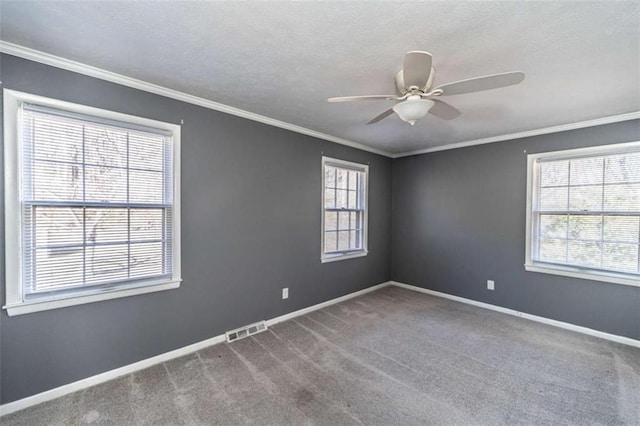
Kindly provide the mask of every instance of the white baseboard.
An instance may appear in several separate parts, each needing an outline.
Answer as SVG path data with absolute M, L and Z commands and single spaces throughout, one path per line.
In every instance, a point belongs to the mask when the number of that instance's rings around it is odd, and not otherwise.
M 0 406 L 0 417 L 41 403 L 46 402 L 83 389 L 103 383 L 114 379 L 197 351 L 212 345 L 218 344 L 226 341 L 226 336 L 222 334 L 193 344 L 102 373 L 6 404 Z M 456 301 L 515 316 L 573 331 L 640 348 L 640 341 L 626 337 L 611 334 L 567 323 L 469 299 L 398 282 L 390 281 L 340 297 L 289 313 L 266 321 L 268 326 L 272 326 L 276 324 L 373 291 L 391 285 L 431 295 Z
M 222 334 L 217 336 L 171 351 L 89 377 L 18 400 L 0 406 L 0 417 L 45 402 L 49 401 L 80 390 L 103 383 L 134 372 L 198 351 L 212 345 L 218 344 L 226 341 L 226 335 Z M 266 321 L 269 327 L 276 324 L 308 313 L 361 295 L 391 285 L 390 281 L 365 289 L 280 316 Z
M 391 281 L 391 285 L 406 289 L 460 302 L 503 313 L 569 330 L 623 344 L 640 348 L 640 340 L 612 334 L 560 321 L 518 311 L 507 308 L 457 296 L 407 284 Z

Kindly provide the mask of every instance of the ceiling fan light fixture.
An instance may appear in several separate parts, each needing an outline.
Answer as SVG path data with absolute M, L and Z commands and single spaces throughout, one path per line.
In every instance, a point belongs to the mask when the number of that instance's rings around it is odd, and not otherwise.
M 435 103 L 431 100 L 427 99 L 420 99 L 419 97 L 415 99 L 410 98 L 403 102 L 396 104 L 393 109 L 403 121 L 407 122 L 412 125 L 414 125 L 416 121 L 426 116 Z

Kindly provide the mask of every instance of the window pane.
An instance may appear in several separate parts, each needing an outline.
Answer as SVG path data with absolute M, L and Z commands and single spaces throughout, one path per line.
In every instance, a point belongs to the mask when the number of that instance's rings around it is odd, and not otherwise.
M 85 126 L 85 163 L 103 166 L 127 168 L 127 132 L 124 130 L 119 130 L 111 127 L 95 125 L 88 123 Z
M 128 222 L 127 209 L 87 208 L 85 213 L 86 221 L 86 234 L 87 244 L 103 243 L 108 242 L 126 242 L 128 239 Z
M 339 231 L 338 234 L 338 250 L 341 251 L 349 250 L 350 246 L 349 245 L 349 231 Z
M 163 238 L 164 209 L 130 209 L 130 237 L 131 241 L 137 241 L 162 240 Z
M 129 132 L 129 168 L 163 171 L 165 141 L 162 136 L 140 134 L 133 132 Z
M 324 237 L 325 235 L 325 242 L 324 249 L 325 247 L 325 252 L 333 252 L 337 250 L 337 233 L 332 231 L 333 232 L 325 232 Z
M 86 194 L 86 201 L 101 202 L 127 202 L 127 169 L 122 169 L 109 167 L 85 166 Z
M 610 156 L 606 158 L 605 167 L 606 167 L 605 178 L 606 183 L 640 182 L 640 153 L 635 153 L 633 154 L 629 154 Z
M 336 182 L 336 187 L 340 189 L 347 189 L 347 181 L 348 171 L 344 169 L 339 168 L 337 169 Z
M 350 225 L 349 221 L 350 213 L 348 212 L 339 212 L 339 216 L 338 221 L 339 221 L 338 225 L 340 230 L 345 230 L 350 229 Z
M 160 172 L 131 170 L 129 173 L 129 202 L 136 203 L 154 203 L 161 204 L 165 202 L 163 189 L 164 187 L 164 175 Z
M 566 259 L 567 241 L 558 239 L 541 239 L 539 243 L 539 260 L 543 261 L 559 263 L 566 263 Z
M 357 204 L 357 192 L 355 191 L 351 191 L 351 189 L 348 193 L 348 208 L 351 209 L 355 209 L 358 207 Z
M 347 202 L 347 190 L 342 190 L 338 189 L 337 191 L 336 189 L 336 208 L 346 208 L 348 207 Z
M 32 225 L 35 231 L 35 245 L 39 247 L 57 245 L 81 245 L 83 241 L 83 212 L 81 208 L 54 207 L 33 207 L 35 217 L 35 221 Z
M 132 278 L 135 278 L 147 276 L 155 276 L 163 274 L 163 243 L 145 243 L 141 244 L 131 244 L 130 261 L 130 273 Z
M 540 163 L 540 183 L 542 187 L 568 185 L 569 169 L 569 161 L 559 161 L 555 162 L 544 162 Z
M 638 272 L 638 244 L 614 244 L 604 243 L 603 266 L 610 269 L 633 272 Z
M 33 259 L 36 266 L 33 287 L 32 291 L 48 291 L 71 286 L 81 285 L 83 282 L 83 247 L 78 247 L 74 248 L 44 249 L 35 251 Z
M 601 244 L 598 242 L 569 241 L 568 252 L 568 262 L 575 265 L 591 266 L 596 267 L 601 266 Z
M 569 236 L 573 239 L 585 239 L 600 240 L 602 231 L 602 216 L 570 216 L 569 221 Z
M 335 192 L 337 192 L 333 189 L 325 189 L 325 196 L 324 207 L 327 208 L 335 208 L 335 203 L 336 197 Z
M 325 212 L 325 230 L 336 230 L 337 228 L 338 216 L 338 212 Z
M 617 184 L 615 185 L 606 185 L 604 191 L 605 209 L 611 211 L 640 211 L 640 184 Z
M 602 211 L 602 186 L 584 186 L 580 187 L 570 187 L 570 199 L 569 208 L 570 210 L 587 211 Z
M 603 173 L 604 159 L 600 157 L 588 158 L 571 160 L 570 165 L 570 184 L 573 185 L 596 184 L 602 184 L 603 180 Z
M 331 166 L 325 165 L 325 181 L 324 183 L 325 187 L 330 188 L 335 188 L 335 184 L 336 168 Z
M 81 201 L 83 198 L 83 171 L 82 166 L 38 161 L 33 163 L 32 176 L 33 193 L 31 194 L 28 187 L 25 194 L 26 199 L 53 201 Z
M 604 221 L 604 239 L 607 240 L 623 242 L 630 242 L 634 243 L 640 241 L 639 233 L 640 233 L 640 217 L 624 216 L 605 216 Z
M 567 215 L 540 215 L 540 237 L 545 238 L 566 238 L 567 234 Z
M 86 247 L 86 260 L 87 264 L 86 273 L 86 282 L 89 284 L 94 284 L 127 279 L 128 277 L 128 244 L 120 245 L 98 246 Z
M 54 118 L 53 120 L 49 118 L 45 119 L 35 117 L 33 123 L 33 127 L 30 133 L 33 137 L 33 154 L 35 159 L 60 161 L 80 163 L 83 161 L 82 157 L 83 153 L 82 140 L 82 125 L 71 121 L 65 121 Z
M 540 210 L 547 211 L 566 211 L 568 208 L 568 188 L 564 187 L 560 188 L 542 188 L 540 191 L 540 201 L 539 199 Z

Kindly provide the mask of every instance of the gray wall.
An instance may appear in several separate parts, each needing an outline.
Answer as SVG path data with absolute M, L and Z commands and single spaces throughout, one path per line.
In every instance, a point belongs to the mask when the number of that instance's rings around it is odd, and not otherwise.
M 640 339 L 640 288 L 524 272 L 526 159 L 523 149 L 531 153 L 640 139 L 640 121 L 636 121 L 398 159 L 390 159 L 125 87 L 2 54 L 0 58 L 0 77 L 3 87 L 173 123 L 184 119 L 182 134 L 182 263 L 184 283 L 180 289 L 12 317 L 0 312 L 0 403 L 5 403 L 215 336 L 229 329 L 258 320 L 270 318 L 393 279 L 399 281 L 629 337 Z M 320 264 L 320 158 L 322 154 L 370 164 L 369 256 L 325 264 Z M 4 229 L 0 226 L 0 257 L 4 258 Z M 290 299 L 280 300 L 280 288 L 290 287 Z M 496 280 L 496 291 L 486 291 L 486 279 Z M 0 303 L 4 304 L 4 283 L 2 279 Z
M 553 134 L 438 152 L 393 160 L 392 209 L 392 280 L 426 288 L 640 340 L 640 288 L 524 271 L 525 252 L 526 154 L 581 147 L 640 140 L 640 120 L 632 121 Z M 496 281 L 495 292 L 485 289 L 488 278 Z
M 0 76 L 5 88 L 17 90 L 173 123 L 184 119 L 182 131 L 182 268 L 184 281 L 180 289 L 12 317 L 1 312 L 1 402 L 5 403 L 215 336 L 227 330 L 259 320 L 271 318 L 390 280 L 390 251 L 391 159 L 140 91 L 6 55 L 1 59 Z M 325 264 L 320 264 L 321 154 L 370 165 L 369 256 Z M 290 299 L 281 301 L 281 287 L 290 288 Z

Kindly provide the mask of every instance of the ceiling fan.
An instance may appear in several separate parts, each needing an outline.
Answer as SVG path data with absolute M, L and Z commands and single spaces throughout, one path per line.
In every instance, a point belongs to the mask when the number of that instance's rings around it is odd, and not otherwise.
M 442 119 L 449 120 L 456 118 L 461 115 L 461 112 L 449 104 L 437 99 L 442 96 L 456 95 L 494 89 L 518 84 L 524 80 L 525 75 L 521 72 L 510 72 L 467 79 L 432 87 L 435 71 L 432 65 L 432 55 L 424 51 L 411 51 L 405 54 L 403 68 L 395 76 L 396 95 L 378 95 L 337 97 L 329 98 L 328 102 L 341 102 L 371 100 L 389 100 L 402 101 L 370 120 L 367 124 L 374 124 L 396 112 L 402 120 L 412 125 L 418 120 L 430 113 Z

